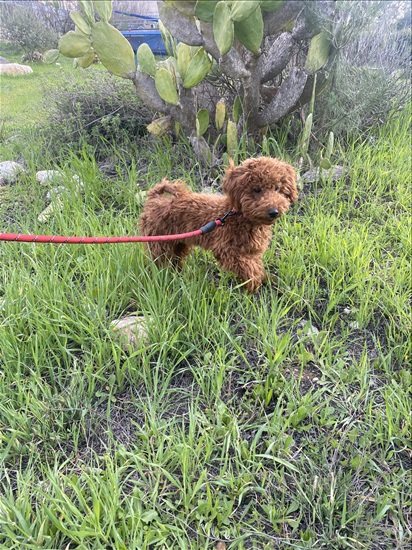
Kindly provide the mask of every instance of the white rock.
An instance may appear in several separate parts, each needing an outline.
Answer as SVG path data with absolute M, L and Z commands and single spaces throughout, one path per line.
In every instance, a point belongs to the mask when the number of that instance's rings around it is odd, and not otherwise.
M 142 316 L 130 315 L 113 321 L 110 325 L 112 330 L 116 332 L 119 336 L 122 346 L 125 351 L 134 350 L 138 349 L 139 346 L 148 344 L 148 331 L 146 318 Z
M 312 325 L 308 327 L 307 326 L 306 333 L 309 336 L 316 336 L 319 334 L 319 330 L 313 325 Z
M 298 323 L 298 327 L 300 327 L 302 331 L 303 334 L 310 337 L 315 337 L 319 335 L 319 329 L 315 326 L 311 324 L 308 320 L 303 320 Z
M 54 183 L 64 183 L 68 181 L 67 176 L 63 173 L 57 170 L 42 170 L 37 172 L 36 173 L 36 178 L 39 183 L 43 185 Z M 83 188 L 84 184 L 76 173 L 69 178 L 69 182 L 70 180 L 77 183 L 77 188 Z
M 15 63 L 7 63 L 9 64 L 0 65 L 0 74 L 6 74 L 12 76 L 17 76 L 31 74 L 33 73 L 33 69 L 29 66 Z
M 23 167 L 19 163 L 11 161 L 4 161 L 0 163 L 0 186 L 14 183 L 17 181 L 19 174 L 26 172 Z
M 41 184 L 47 184 L 54 181 L 59 180 L 61 180 L 63 176 L 62 175 L 59 171 L 55 170 L 42 170 L 36 172 L 36 177 L 37 181 Z
M 52 188 L 46 195 L 46 199 L 50 200 L 55 197 L 62 195 L 63 193 L 67 191 L 67 188 L 63 186 L 59 186 L 55 188 Z
M 300 179 L 305 182 L 310 183 L 317 181 L 322 178 L 327 179 L 331 178 L 332 182 L 342 178 L 346 171 L 342 166 L 336 165 L 329 169 L 314 168 L 308 171 L 301 175 Z

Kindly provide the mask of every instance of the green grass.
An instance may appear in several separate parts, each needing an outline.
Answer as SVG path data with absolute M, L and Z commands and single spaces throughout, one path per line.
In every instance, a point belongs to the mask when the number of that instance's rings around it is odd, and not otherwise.
M 410 110 L 341 152 L 347 174 L 340 182 L 325 181 L 302 188 L 302 201 L 275 226 L 273 243 L 264 260 L 273 280 L 254 296 L 247 296 L 231 276 L 221 273 L 210 256 L 197 250 L 180 274 L 168 269 L 156 270 L 139 245 L 64 246 L 0 243 L 0 546 L 12 549 L 209 549 L 224 541 L 227 549 L 312 548 L 406 548 L 411 539 L 410 322 Z M 68 158 L 64 168 L 70 192 L 63 196 L 63 207 L 43 226 L 36 218 L 45 205 L 45 189 L 34 182 L 34 172 L 44 160 L 34 140 L 26 144 L 29 171 L 24 180 L 0 193 L 1 230 L 55 234 L 100 235 L 135 234 L 141 205 L 136 199 L 136 181 L 150 186 L 164 176 L 185 178 L 197 187 L 201 173 L 183 148 L 166 140 L 158 146 L 148 141 L 127 169 L 122 150 L 113 153 L 121 169 L 116 180 L 106 178 L 88 150 Z M 147 318 L 150 338 L 125 352 L 109 323 L 132 310 Z M 76 192 L 68 176 L 78 174 L 85 183 L 83 192 Z
M 74 80 L 80 83 L 84 80 L 84 71 L 80 69 L 73 71 L 73 61 L 60 55 L 57 64 L 48 65 L 41 62 L 34 63 L 28 62 L 23 63 L 34 69 L 32 74 L 16 76 L 4 75 L 0 76 L 1 95 L 0 100 L 0 134 L 7 134 L 33 127 L 47 118 L 48 106 L 43 100 L 45 89 L 65 80 Z M 14 50 L 0 43 L 0 55 L 7 58 L 10 62 L 21 63 L 21 54 L 17 54 Z M 89 71 L 95 72 L 103 70 L 101 65 L 92 66 Z

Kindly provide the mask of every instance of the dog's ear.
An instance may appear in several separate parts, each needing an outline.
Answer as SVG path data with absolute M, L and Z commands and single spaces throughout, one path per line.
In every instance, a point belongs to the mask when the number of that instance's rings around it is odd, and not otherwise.
M 280 180 L 280 185 L 279 192 L 287 198 L 291 204 L 297 201 L 298 197 L 298 192 L 296 183 L 297 179 L 296 173 L 292 166 L 284 166 L 284 172 Z
M 241 195 L 248 177 L 249 171 L 247 168 L 240 166 L 236 167 L 230 158 L 230 166 L 225 173 L 223 181 L 223 190 L 225 194 L 227 194 L 230 200 L 232 208 L 237 211 L 241 211 Z

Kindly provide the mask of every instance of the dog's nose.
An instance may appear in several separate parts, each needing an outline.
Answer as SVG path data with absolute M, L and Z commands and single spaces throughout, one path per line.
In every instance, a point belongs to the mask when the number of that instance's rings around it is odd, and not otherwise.
M 270 209 L 268 212 L 269 216 L 273 219 L 277 217 L 279 213 L 277 209 Z

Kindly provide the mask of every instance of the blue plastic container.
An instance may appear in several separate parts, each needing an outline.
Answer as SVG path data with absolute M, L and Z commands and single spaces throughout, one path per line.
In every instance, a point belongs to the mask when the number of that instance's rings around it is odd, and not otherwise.
M 159 30 L 154 29 L 152 30 L 135 30 L 121 31 L 123 36 L 128 40 L 132 47 L 135 53 L 142 43 L 147 43 L 150 47 L 152 51 L 155 55 L 167 55 L 166 49 Z

